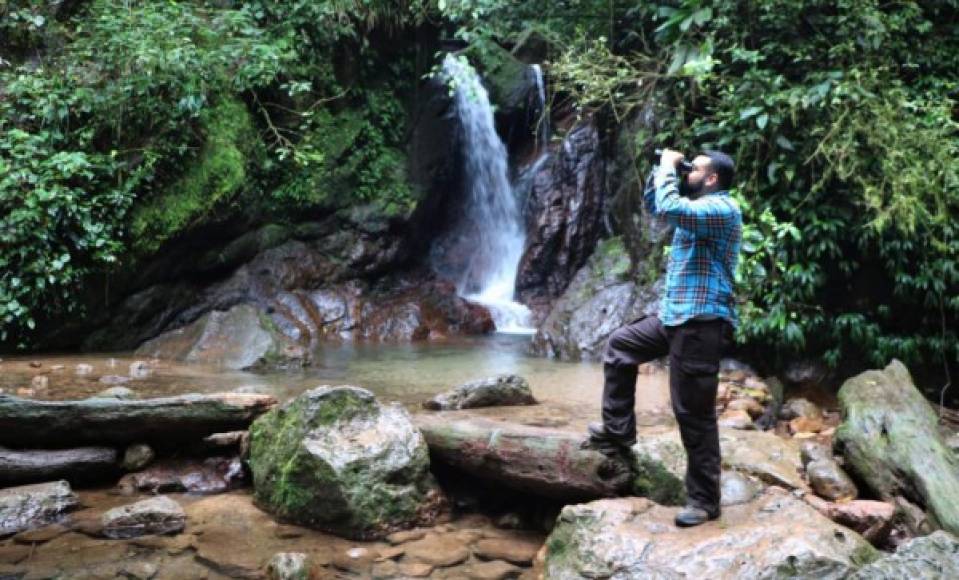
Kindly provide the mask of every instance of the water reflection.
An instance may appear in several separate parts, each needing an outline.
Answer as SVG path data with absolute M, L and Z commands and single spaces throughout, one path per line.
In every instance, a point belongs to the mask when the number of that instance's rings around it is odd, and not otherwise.
M 284 401 L 309 388 L 324 384 L 351 384 L 369 388 L 383 401 L 397 401 L 416 409 L 422 401 L 457 384 L 497 374 L 514 373 L 526 377 L 539 400 L 568 410 L 575 416 L 597 418 L 602 387 L 602 368 L 598 363 L 567 363 L 526 355 L 529 337 L 513 335 L 493 335 L 488 337 L 464 338 L 435 343 L 387 344 L 368 343 L 324 345 L 314 353 L 313 366 L 302 369 L 263 373 L 232 371 L 204 365 L 177 363 L 169 361 L 148 361 L 153 372 L 130 375 L 131 364 L 140 359 L 128 353 L 87 355 L 81 354 L 6 357 L 0 364 L 0 386 L 6 393 L 50 400 L 88 397 L 116 385 L 129 388 L 141 397 L 166 396 L 191 392 L 211 392 L 235 390 L 269 393 Z M 639 411 L 658 409 L 669 405 L 665 373 L 656 370 L 640 374 L 636 405 Z M 77 374 L 77 365 L 90 365 L 89 374 Z M 41 382 L 45 387 L 19 392 Z M 48 380 L 33 382 L 35 376 L 45 376 Z

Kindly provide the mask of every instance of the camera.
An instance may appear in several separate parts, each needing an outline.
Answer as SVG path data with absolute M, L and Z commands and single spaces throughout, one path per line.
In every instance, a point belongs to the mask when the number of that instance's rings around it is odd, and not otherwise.
M 682 174 L 686 174 L 690 173 L 694 170 L 692 163 L 685 159 L 680 160 L 676 167 L 677 173 Z M 653 161 L 655 164 L 659 164 L 660 158 L 663 152 L 663 149 L 655 149 Z

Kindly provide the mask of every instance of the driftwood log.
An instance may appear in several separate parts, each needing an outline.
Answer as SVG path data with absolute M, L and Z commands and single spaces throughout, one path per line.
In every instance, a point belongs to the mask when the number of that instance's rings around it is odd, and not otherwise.
M 207 395 L 192 394 L 172 397 L 138 400 L 125 400 L 98 398 L 69 401 L 38 401 L 0 395 L 0 444 L 17 448 L 59 448 L 86 445 L 119 445 L 131 443 L 173 443 L 200 439 L 211 434 L 245 429 L 257 417 L 277 404 L 273 396 L 257 394 L 219 393 Z
M 525 492 L 566 501 L 581 501 L 618 495 L 627 491 L 631 483 L 630 467 L 626 461 L 610 459 L 595 451 L 579 449 L 583 437 L 573 433 L 477 418 L 453 419 L 447 416 L 429 415 L 416 415 L 415 422 L 423 433 L 429 447 L 432 459 L 452 466 L 474 476 Z
M 111 447 L 86 447 L 58 450 L 13 450 L 0 447 L 0 486 L 17 485 L 64 479 L 72 484 L 92 482 L 115 476 L 118 472 L 118 451 Z

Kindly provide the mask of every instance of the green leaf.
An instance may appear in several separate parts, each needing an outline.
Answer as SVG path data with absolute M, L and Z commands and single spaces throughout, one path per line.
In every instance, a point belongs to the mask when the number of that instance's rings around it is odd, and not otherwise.
M 768 124 L 769 116 L 767 113 L 763 113 L 756 118 L 756 123 L 757 127 L 761 130 L 765 128 Z

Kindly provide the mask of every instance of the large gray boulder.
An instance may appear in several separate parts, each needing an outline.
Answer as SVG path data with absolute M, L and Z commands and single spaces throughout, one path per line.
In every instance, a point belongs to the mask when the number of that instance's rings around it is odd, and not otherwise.
M 408 413 L 398 404 L 380 405 L 368 390 L 352 386 L 322 386 L 313 389 L 258 419 L 250 429 L 250 466 L 253 472 L 256 501 L 264 508 L 284 520 L 321 529 L 352 538 L 380 537 L 394 530 L 430 522 L 440 498 L 429 471 L 429 453 L 423 436 L 414 426 Z
M 800 500 L 781 492 L 767 494 L 750 503 L 725 508 L 721 520 L 690 529 L 679 529 L 672 523 L 677 509 L 664 507 L 643 498 L 608 499 L 564 507 L 547 542 L 546 577 L 559 580 L 590 578 L 628 579 L 637 578 L 671 579 L 676 578 L 777 578 L 792 577 L 826 579 L 839 579 L 879 557 L 877 551 L 856 533 L 833 523 Z
M 516 375 L 501 375 L 458 385 L 447 392 L 439 394 L 432 399 L 424 403 L 425 408 L 433 410 L 455 410 L 494 406 L 531 405 L 536 403 L 528 383 L 524 378 Z
M 899 547 L 895 553 L 884 557 L 864 567 L 849 577 L 852 580 L 899 580 L 905 578 L 912 580 L 934 580 L 950 578 L 959 578 L 959 539 L 952 535 L 943 531 L 938 531 L 930 535 L 913 539 Z
M 269 316 L 250 304 L 239 304 L 225 311 L 214 310 L 185 326 L 162 334 L 142 344 L 136 351 L 137 355 L 192 362 L 201 362 L 219 365 L 228 369 L 247 369 L 269 367 L 303 366 L 308 363 L 308 356 L 304 349 L 281 334 Z
M 60 481 L 0 489 L 0 537 L 41 527 L 59 520 L 69 511 L 78 507 L 79 501 L 67 481 Z
M 950 450 L 940 432 L 936 413 L 915 386 L 905 365 L 894 359 L 883 371 L 870 370 L 847 380 L 838 393 L 844 421 L 836 431 L 835 443 L 845 456 L 847 468 L 883 500 L 894 501 L 897 496 L 902 496 L 925 507 L 942 528 L 955 534 L 959 532 L 959 461 Z

